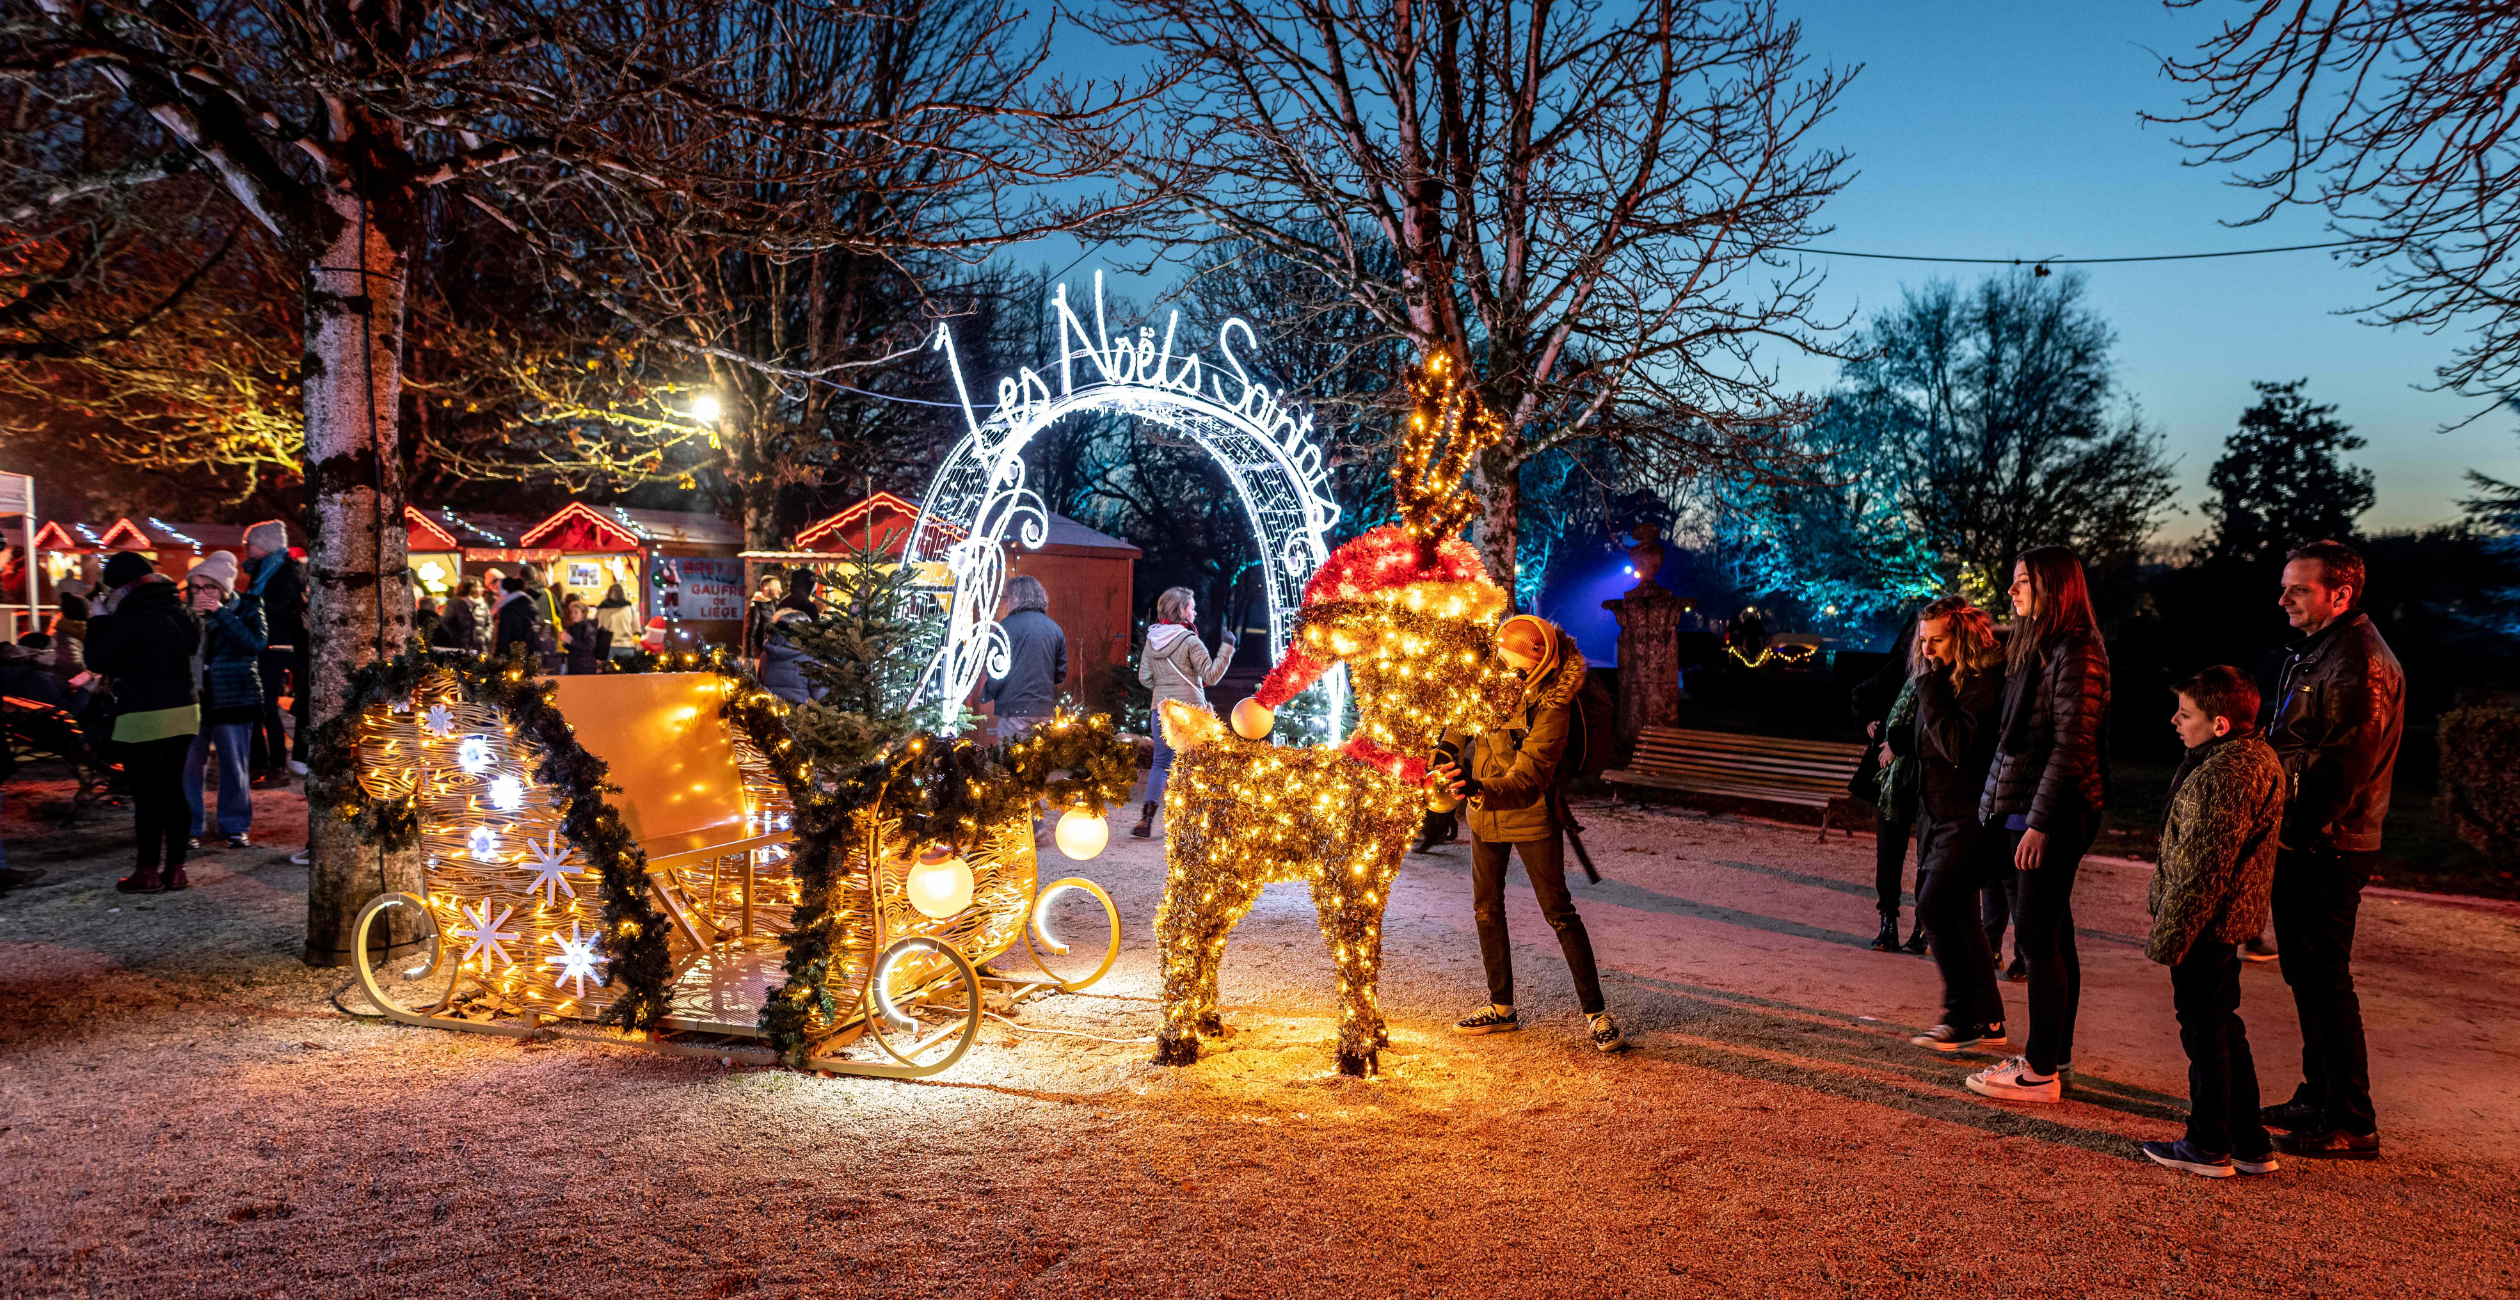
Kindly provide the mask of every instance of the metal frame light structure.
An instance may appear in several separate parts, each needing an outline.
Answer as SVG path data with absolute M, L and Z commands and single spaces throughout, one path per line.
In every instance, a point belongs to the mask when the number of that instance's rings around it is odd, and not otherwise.
M 1055 381 L 1027 367 L 997 381 L 997 404 L 985 422 L 976 416 L 949 330 L 940 326 L 934 346 L 946 353 L 969 431 L 942 463 L 926 494 L 905 554 L 946 564 L 953 583 L 927 590 L 941 617 L 920 620 L 934 640 L 911 702 L 936 706 L 939 731 L 950 731 L 983 670 L 1002 673 L 1009 665 L 1007 644 L 994 619 L 1006 578 L 1006 542 L 1037 548 L 1046 543 L 1049 509 L 1029 485 L 1021 453 L 1033 438 L 1067 415 L 1106 409 L 1158 422 L 1184 435 L 1216 459 L 1234 486 L 1261 546 L 1272 650 L 1282 655 L 1291 638 L 1304 582 L 1329 555 L 1329 534 L 1340 513 L 1327 488 L 1328 471 L 1309 410 L 1251 376 L 1245 356 L 1259 345 L 1254 329 L 1238 317 L 1218 327 L 1213 363 L 1194 350 L 1177 350 L 1178 312 L 1170 316 L 1160 340 L 1151 325 L 1117 335 L 1108 329 L 1097 271 L 1091 329 L 1070 305 L 1064 283 L 1053 292 L 1059 348 Z M 1344 675 L 1324 680 L 1329 734 L 1335 738 L 1345 699 Z M 1235 353 L 1237 333 L 1248 352 Z

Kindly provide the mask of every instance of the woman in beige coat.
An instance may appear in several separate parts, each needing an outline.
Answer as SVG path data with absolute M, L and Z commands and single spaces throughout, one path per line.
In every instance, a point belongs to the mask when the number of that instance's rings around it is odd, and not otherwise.
M 1236 643 L 1230 635 L 1221 638 L 1217 652 L 1211 657 L 1195 630 L 1195 596 L 1188 588 L 1175 586 L 1156 598 L 1156 623 L 1149 629 L 1138 667 L 1139 681 L 1150 689 L 1150 722 L 1164 700 L 1176 700 L 1212 713 L 1204 690 L 1221 679 L 1231 663 Z M 1150 838 L 1174 756 L 1160 725 L 1152 725 L 1154 755 L 1140 821 L 1130 832 L 1135 838 Z

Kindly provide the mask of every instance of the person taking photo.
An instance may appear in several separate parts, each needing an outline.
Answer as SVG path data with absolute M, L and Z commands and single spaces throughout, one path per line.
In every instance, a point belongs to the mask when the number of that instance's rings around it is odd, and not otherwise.
M 1497 636 L 1497 655 L 1524 679 L 1518 704 L 1506 723 L 1477 737 L 1468 773 L 1452 762 L 1436 765 L 1430 773 L 1443 789 L 1467 801 L 1472 840 L 1474 909 L 1490 1003 L 1453 1024 L 1456 1033 L 1480 1035 L 1518 1030 L 1510 941 L 1504 910 L 1504 882 L 1511 855 L 1519 855 L 1545 918 L 1558 936 L 1594 1046 L 1605 1053 L 1625 1046 L 1625 1037 L 1606 1006 L 1588 933 L 1566 885 L 1561 785 L 1575 697 L 1586 681 L 1587 664 L 1571 637 L 1546 620 L 1524 614 L 1505 621 Z

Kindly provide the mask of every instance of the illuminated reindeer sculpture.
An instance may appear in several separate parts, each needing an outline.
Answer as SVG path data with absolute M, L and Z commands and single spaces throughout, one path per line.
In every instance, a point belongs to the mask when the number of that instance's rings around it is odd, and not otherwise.
M 1387 1044 L 1376 989 L 1387 891 L 1429 805 L 1423 777 L 1434 746 L 1448 727 L 1481 725 L 1510 690 L 1492 654 L 1493 628 L 1509 600 L 1460 533 L 1476 504 L 1459 483 L 1478 451 L 1496 441 L 1501 429 L 1441 356 L 1411 376 L 1414 409 L 1392 472 L 1401 523 L 1377 528 L 1337 548 L 1306 585 L 1296 636 L 1285 657 L 1235 713 L 1234 731 L 1206 712 L 1167 700 L 1160 719 L 1177 754 L 1166 796 L 1168 878 L 1156 925 L 1165 981 L 1156 1061 L 1180 1066 L 1197 1060 L 1200 1034 L 1220 1034 L 1218 976 L 1228 936 L 1270 882 L 1307 881 L 1339 976 L 1338 1069 L 1353 1076 L 1374 1073 L 1377 1050 Z M 1345 663 L 1359 720 L 1345 743 L 1293 749 L 1264 743 L 1274 709 L 1310 685 L 1334 663 Z

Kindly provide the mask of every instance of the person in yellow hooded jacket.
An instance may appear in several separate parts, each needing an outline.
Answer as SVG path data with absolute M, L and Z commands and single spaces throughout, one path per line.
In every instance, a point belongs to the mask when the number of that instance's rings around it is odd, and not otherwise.
M 1474 910 L 1491 1002 L 1452 1025 L 1456 1032 L 1475 1035 L 1517 1031 L 1510 942 L 1504 911 L 1504 882 L 1511 855 L 1519 854 L 1544 916 L 1558 936 L 1594 1046 L 1607 1053 L 1625 1045 L 1624 1035 L 1606 1009 L 1589 936 L 1566 885 L 1563 807 L 1566 755 L 1575 698 L 1586 682 L 1587 664 L 1571 637 L 1545 619 L 1523 614 L 1506 621 L 1497 636 L 1498 656 L 1524 679 L 1519 702 L 1505 723 L 1475 738 L 1466 774 L 1456 762 L 1439 765 L 1432 772 L 1455 796 L 1467 798 L 1472 844 Z

